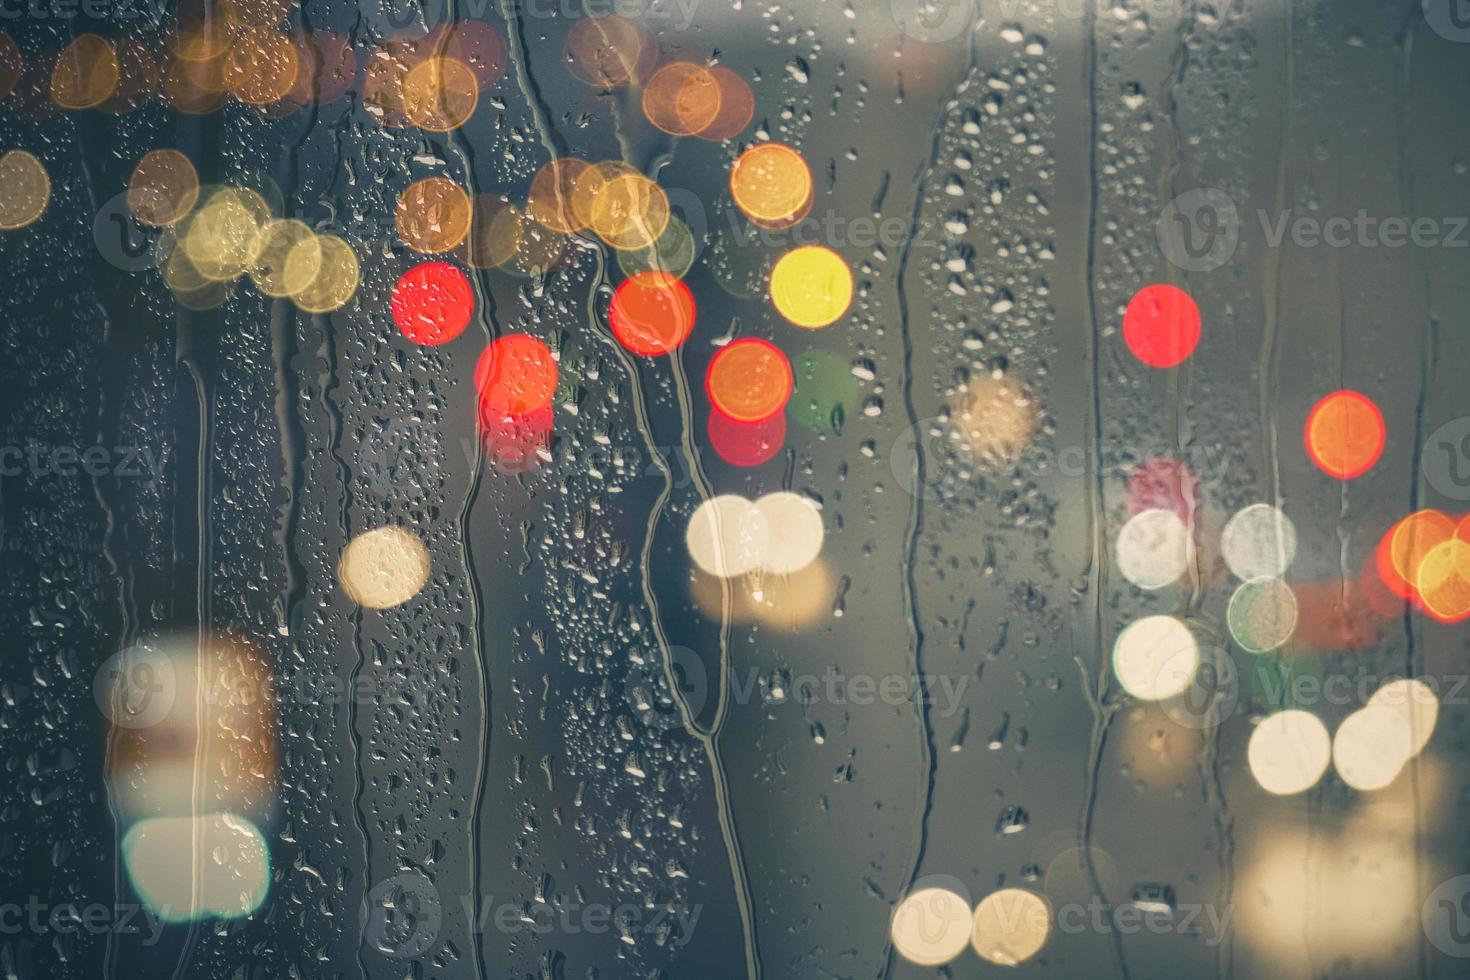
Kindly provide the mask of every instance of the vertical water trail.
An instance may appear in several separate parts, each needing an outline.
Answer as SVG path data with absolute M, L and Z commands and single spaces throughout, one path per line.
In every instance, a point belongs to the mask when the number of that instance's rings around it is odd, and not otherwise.
M 131 568 L 124 569 L 116 549 L 116 539 L 118 531 L 117 509 L 103 487 L 103 475 L 92 475 L 93 494 L 104 516 L 103 555 L 110 571 L 118 580 L 120 642 L 114 645 L 119 650 L 133 645 L 139 617 L 135 613 L 135 602 L 131 579 Z M 108 721 L 103 756 L 104 791 L 114 832 L 112 839 L 113 901 L 120 904 L 124 890 L 120 829 L 122 817 L 111 781 L 107 776 L 111 769 L 120 733 L 119 727 Z M 81 183 L 90 213 L 99 214 L 95 182 L 88 160 L 87 145 L 82 124 L 78 123 L 77 134 L 78 164 L 84 178 Z M 95 425 L 94 445 L 111 446 L 115 441 L 108 439 L 106 421 L 118 412 L 109 405 L 109 384 L 98 385 L 99 394 Z M 116 930 L 108 929 L 104 940 L 103 975 L 113 979 L 116 969 Z M 113 319 L 105 304 L 98 299 L 95 303 L 102 330 L 102 348 L 105 352 L 114 335 Z
M 1104 505 L 1104 475 L 1102 469 L 1101 375 L 1095 274 L 1096 270 L 1099 118 L 1096 4 L 1084 4 L 1082 26 L 1086 55 L 1083 62 L 1088 118 L 1088 178 L 1086 190 L 1086 232 L 1084 286 L 1087 310 L 1087 358 L 1090 370 L 1090 390 L 1086 468 L 1091 478 L 1086 480 L 1089 530 L 1089 590 L 1092 598 L 1097 664 L 1092 706 L 1094 718 L 1084 773 L 1084 789 L 1079 813 L 1078 842 L 1083 864 L 1095 897 L 1105 905 L 1107 900 L 1094 859 L 1091 842 L 1102 759 L 1116 708 L 1105 705 L 1109 676 L 1109 639 L 1104 597 L 1108 586 Z M 1109 930 L 1114 957 L 1120 977 L 1127 980 L 1129 972 L 1117 930 Z M 1079 660 L 1079 668 L 1086 677 L 1085 667 Z
M 911 889 L 921 869 L 927 849 L 928 820 L 932 812 L 938 760 L 928 698 L 924 690 L 924 637 L 917 579 L 918 546 L 924 529 L 924 505 L 927 488 L 923 438 L 914 395 L 914 337 L 907 282 L 914 242 L 921 237 L 925 187 L 938 166 L 946 128 L 945 121 L 969 87 L 978 66 L 978 20 L 970 25 L 968 37 L 968 62 L 953 92 L 941 104 L 934 118 L 933 134 L 926 156 L 917 168 L 914 194 L 910 208 L 908 231 L 900 248 L 894 277 L 902 355 L 901 391 L 907 429 L 913 435 L 915 450 L 901 559 L 901 593 L 909 642 L 909 666 L 919 683 L 915 704 L 918 762 L 923 775 L 916 807 L 918 811 L 911 863 L 900 892 L 905 895 Z M 882 976 L 890 975 L 896 963 L 891 935 L 884 938 Z
M 634 363 L 621 346 L 612 340 L 596 316 L 595 301 L 598 289 L 606 279 L 605 252 L 594 248 L 597 267 L 587 301 L 588 325 L 602 329 L 603 338 L 618 357 L 629 378 L 637 427 L 665 481 L 648 523 L 640 563 L 643 593 L 650 610 L 651 623 L 661 657 L 664 675 L 686 730 L 700 742 L 709 764 L 721 831 L 730 866 L 741 923 L 747 980 L 760 980 L 762 972 L 754 930 L 754 917 L 743 860 L 731 810 L 724 767 L 712 733 L 701 731 L 673 674 L 673 659 L 657 600 L 651 586 L 651 543 L 658 517 L 672 492 L 672 475 L 657 448 Z M 502 11 L 507 23 L 517 81 L 528 103 L 541 141 L 553 159 L 563 155 L 557 133 L 550 124 L 548 108 L 530 71 L 529 50 L 525 42 L 519 10 L 513 0 L 502 0 Z M 726 588 L 722 664 L 727 648 L 730 598 Z
M 1418 10 L 1412 8 L 1406 12 L 1399 39 L 1401 70 L 1397 80 L 1400 110 L 1397 114 L 1398 168 L 1400 203 L 1399 214 L 1419 215 L 1412 137 L 1414 130 L 1413 103 L 1413 49 L 1416 31 L 1424 22 Z M 1420 481 L 1424 446 L 1424 419 L 1428 395 L 1433 387 L 1438 356 L 1438 322 L 1435 316 L 1433 281 L 1422 249 L 1413 252 L 1422 283 L 1427 318 L 1421 329 L 1420 380 L 1412 427 L 1412 456 L 1408 511 L 1413 512 L 1419 509 L 1422 493 Z M 1416 753 L 1408 763 L 1412 802 L 1415 894 L 1427 894 L 1426 840 L 1421 777 L 1421 757 Z M 1420 675 L 1418 634 L 1415 621 L 1406 603 L 1403 618 L 1406 646 L 1403 675 L 1412 678 Z M 1424 934 L 1416 946 L 1419 978 L 1428 977 L 1430 969 Z

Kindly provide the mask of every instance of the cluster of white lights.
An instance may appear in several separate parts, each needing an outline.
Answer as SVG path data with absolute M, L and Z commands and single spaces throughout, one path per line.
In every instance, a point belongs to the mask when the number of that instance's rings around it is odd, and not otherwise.
M 1236 513 L 1221 532 L 1221 554 L 1232 573 L 1244 581 L 1230 600 L 1226 621 L 1235 640 L 1251 653 L 1264 653 L 1284 646 L 1296 630 L 1298 612 L 1295 594 L 1281 578 L 1296 556 L 1297 538 L 1294 526 L 1280 509 L 1267 504 L 1254 504 Z M 1176 616 L 1156 615 L 1133 622 L 1121 632 L 1113 647 L 1114 676 L 1129 694 L 1143 701 L 1163 701 L 1184 693 L 1194 681 L 1202 660 L 1198 643 L 1191 629 Z M 1191 526 L 1173 510 L 1156 508 L 1139 511 L 1121 530 L 1115 547 L 1119 571 L 1133 585 L 1148 592 L 1163 589 L 1182 579 L 1195 560 Z
M 1428 744 L 1438 717 L 1438 701 L 1431 687 L 1418 679 L 1400 679 L 1383 686 L 1371 697 L 1367 705 L 1347 717 L 1332 737 L 1323 723 L 1308 711 L 1287 710 L 1269 716 L 1253 731 L 1247 751 L 1251 773 L 1262 788 L 1273 795 L 1293 795 L 1314 787 L 1332 763 L 1340 778 L 1352 788 L 1365 792 L 1381 789 L 1392 783 L 1406 764 Z
M 692 515 L 686 530 L 686 543 L 692 560 L 704 572 L 722 578 L 733 578 L 760 570 L 772 574 L 791 575 L 807 567 L 820 556 L 825 534 L 820 511 L 815 503 L 800 494 L 783 491 L 765 495 L 753 501 L 735 494 L 719 495 L 703 502 Z
M 1051 932 L 1051 908 L 1044 898 L 1025 889 L 1007 888 L 988 895 L 972 910 L 966 897 L 948 888 L 930 887 L 910 893 L 895 907 L 890 923 L 890 937 L 895 949 L 904 959 L 921 966 L 942 966 L 956 959 L 968 945 L 982 958 L 995 965 L 1016 966 L 1034 957 L 1044 946 Z

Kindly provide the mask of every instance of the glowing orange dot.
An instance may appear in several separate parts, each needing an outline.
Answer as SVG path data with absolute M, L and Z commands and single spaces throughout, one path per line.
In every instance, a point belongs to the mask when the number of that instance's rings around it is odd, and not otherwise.
M 464 240 L 469 233 L 472 219 L 472 203 L 466 191 L 452 180 L 441 176 L 432 176 L 413 182 L 400 194 L 395 211 L 395 224 L 400 237 L 410 249 L 428 254 L 446 253 Z
M 754 422 L 763 420 L 784 408 L 792 391 L 793 373 L 787 358 L 775 345 L 757 338 L 747 338 L 732 342 L 719 351 L 710 362 L 706 380 L 707 392 L 716 409 L 738 422 Z
M 780 143 L 761 143 L 747 150 L 735 161 L 730 174 L 730 188 L 737 207 L 753 222 L 764 227 L 787 227 L 801 220 L 810 209 L 813 198 L 813 181 L 810 169 L 801 154 L 791 147 Z
M 621 283 L 614 292 L 609 311 L 609 321 L 613 334 L 625 348 L 637 354 L 651 356 L 667 353 L 675 349 L 688 338 L 694 327 L 696 312 L 695 301 L 689 287 L 673 276 L 657 271 L 645 271 L 637 274 Z
M 1319 401 L 1308 416 L 1305 431 L 1307 453 L 1317 467 L 1327 474 L 1344 480 L 1356 478 L 1369 470 L 1381 457 L 1386 442 L 1386 427 L 1382 413 L 1370 399 L 1354 391 L 1344 390 L 1329 395 Z
M 1142 362 L 1152 367 L 1165 368 L 1177 366 L 1193 353 L 1201 339 L 1201 316 L 1195 301 L 1184 291 L 1168 284 L 1154 284 L 1139 290 L 1126 306 L 1123 323 L 1124 340 L 1131 352 Z
M 714 66 L 707 70 L 719 88 L 719 110 L 710 123 L 696 133 L 699 138 L 715 142 L 720 142 L 732 139 L 745 129 L 753 117 L 755 104 L 753 91 L 750 86 L 739 74 L 724 66 Z
M 403 80 L 404 116 L 421 129 L 433 132 L 449 132 L 465 124 L 473 114 L 477 105 L 480 86 L 477 78 L 468 66 L 454 58 L 430 57 L 413 66 Z
M 492 342 L 481 355 L 476 368 L 475 383 L 482 402 L 482 410 L 501 416 L 524 416 L 550 406 L 556 387 L 558 372 L 556 361 L 546 344 L 526 334 L 509 334 Z
M 1417 600 L 1418 571 L 1428 553 L 1455 534 L 1455 523 L 1441 512 L 1434 510 L 1421 510 L 1401 520 L 1386 533 L 1380 544 L 1377 555 L 1377 568 L 1383 584 L 1400 599 Z
M 300 49 L 288 35 L 266 28 L 250 28 L 239 34 L 225 58 L 222 76 L 226 87 L 235 98 L 244 103 L 259 106 L 274 102 L 286 96 L 295 84 L 300 64 Z
M 711 125 L 719 114 L 721 99 L 721 87 L 709 70 L 691 62 L 672 62 L 659 68 L 649 80 L 643 91 L 642 102 L 645 115 L 654 126 L 671 135 L 680 136 L 693 135 Z

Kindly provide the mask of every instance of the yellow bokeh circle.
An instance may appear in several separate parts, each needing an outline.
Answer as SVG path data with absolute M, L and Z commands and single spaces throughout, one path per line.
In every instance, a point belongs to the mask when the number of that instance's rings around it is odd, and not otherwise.
M 795 248 L 781 257 L 773 268 L 770 281 L 770 298 L 781 315 L 795 325 L 809 329 L 818 329 L 834 323 L 844 315 L 851 302 L 854 287 L 851 270 L 838 254 L 826 247 L 813 245 Z

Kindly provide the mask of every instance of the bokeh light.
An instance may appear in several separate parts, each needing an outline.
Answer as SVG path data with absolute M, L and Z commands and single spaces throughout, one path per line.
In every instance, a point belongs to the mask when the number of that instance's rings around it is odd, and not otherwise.
M 1424 610 L 1442 623 L 1453 624 L 1470 616 L 1470 544 L 1456 536 L 1434 546 L 1424 557 L 1418 568 L 1414 584 Z
M 490 465 L 501 473 L 518 474 L 531 472 L 539 468 L 546 455 L 554 424 L 554 412 L 550 405 L 524 415 L 510 415 L 497 412 L 481 400 L 479 418 L 481 437 Z
M 1352 713 L 1341 723 L 1333 739 L 1333 764 L 1340 778 L 1349 786 L 1360 791 L 1374 791 L 1388 786 L 1397 776 L 1412 755 L 1414 742 L 1405 713 L 1395 707 L 1380 704 L 1367 706 Z
M 890 924 L 890 938 L 896 951 L 905 959 L 920 966 L 938 966 L 951 962 L 970 944 L 974 923 L 968 900 L 956 892 L 942 888 L 925 888 L 907 895 L 894 909 Z
M 694 135 L 713 142 L 721 142 L 733 139 L 743 131 L 753 118 L 755 106 L 754 94 L 749 84 L 737 73 L 721 64 L 707 69 L 719 89 L 719 109 L 713 119 Z
M 710 362 L 706 379 L 707 392 L 714 406 L 734 420 L 744 422 L 760 421 L 783 409 L 789 399 L 793 382 L 792 370 L 785 356 L 775 345 L 757 338 L 744 338 L 733 342 L 721 349 Z
M 778 312 L 794 325 L 809 329 L 818 329 L 834 323 L 847 312 L 853 293 L 853 279 L 849 267 L 836 252 L 823 246 L 810 245 L 795 248 L 783 255 L 774 266 L 770 280 L 770 297 Z
M 1045 946 L 1051 931 L 1051 910 L 1046 900 L 1033 892 L 1017 888 L 1005 888 L 987 895 L 975 908 L 970 941 L 975 952 L 987 962 L 1002 966 L 1017 966 L 1031 959 Z
M 741 576 L 759 567 L 766 552 L 769 533 L 760 510 L 750 501 L 738 495 L 727 494 L 713 497 L 701 503 L 692 514 L 685 535 L 686 546 L 695 565 L 708 574 L 722 578 Z
M 1243 508 L 1228 521 L 1222 532 L 1220 545 L 1223 558 L 1233 575 L 1244 581 L 1282 577 L 1295 559 L 1297 548 L 1297 534 L 1293 523 L 1281 510 L 1268 504 L 1260 503 Z
M 742 467 L 756 467 L 775 457 L 783 447 L 787 433 L 786 416 L 778 411 L 762 421 L 742 422 L 731 418 L 712 406 L 707 424 L 707 432 L 711 446 L 719 457 L 731 465 Z
M 816 503 L 804 496 L 786 490 L 761 496 L 754 503 L 767 530 L 768 540 L 760 565 L 765 571 L 780 575 L 789 575 L 798 572 L 816 560 L 821 552 L 825 536 L 821 513 Z
M 954 425 L 961 442 L 961 448 L 970 458 L 987 466 L 1010 466 L 1019 462 L 1032 440 L 1038 421 L 1038 406 L 1028 387 L 1012 377 L 986 374 L 973 379 L 953 412 Z
M 698 246 L 688 226 L 675 215 L 669 214 L 664 230 L 652 244 L 639 248 L 617 250 L 617 258 L 620 268 L 626 276 L 631 277 L 643 272 L 659 272 L 681 279 L 689 273 L 698 255 Z
M 1420 570 L 1428 554 L 1435 548 L 1455 536 L 1455 522 L 1438 510 L 1426 509 L 1412 513 L 1391 527 L 1381 541 L 1376 553 L 1376 565 L 1381 582 L 1396 596 L 1405 600 L 1418 600 L 1417 585 Z
M 1283 647 L 1295 633 L 1299 616 L 1296 594 L 1282 579 L 1253 579 L 1240 585 L 1232 595 L 1227 610 L 1227 625 L 1234 640 L 1242 649 L 1255 654 L 1265 653 Z
M 302 292 L 314 282 L 321 269 L 323 254 L 322 246 L 314 232 L 302 222 L 294 219 L 272 219 L 261 230 L 261 249 L 248 273 L 261 294 L 271 297 L 292 297 Z
M 832 352 L 815 350 L 802 352 L 793 360 L 794 390 L 787 407 L 791 418 L 799 424 L 814 430 L 840 429 L 855 405 L 859 394 L 859 385 L 850 365 L 844 358 Z
M 473 210 L 468 193 L 454 181 L 441 176 L 433 176 L 413 182 L 399 195 L 395 211 L 395 225 L 399 236 L 410 249 L 427 254 L 437 254 L 450 251 L 462 242 L 470 232 Z
M 1148 509 L 1164 509 L 1174 512 L 1183 522 L 1192 523 L 1200 505 L 1200 484 L 1188 465 L 1183 461 L 1167 457 L 1152 457 L 1141 464 L 1129 476 L 1126 493 L 1127 505 L 1130 513 L 1135 515 Z
M 457 129 L 469 121 L 476 109 L 481 85 L 475 73 L 462 61 L 452 57 L 432 56 L 416 63 L 403 79 L 403 111 L 407 121 L 426 131 L 444 133 Z
M 51 181 L 44 166 L 36 156 L 24 150 L 10 150 L 0 157 L 0 230 L 10 231 L 22 228 L 34 222 L 45 212 L 51 197 Z
M 64 109 L 79 110 L 98 107 L 112 97 L 117 88 L 119 80 L 119 66 L 114 49 L 109 42 L 96 34 L 84 33 L 72 40 L 57 58 L 50 80 L 51 96 L 56 105 Z
M 413 343 L 432 346 L 446 343 L 460 336 L 470 321 L 474 306 L 474 297 L 468 278 L 457 268 L 445 262 L 427 262 L 407 270 L 395 284 L 390 303 L 391 314 L 398 330 Z
M 488 345 L 478 361 L 475 374 L 475 385 L 483 404 L 492 413 L 503 416 L 525 416 L 551 405 L 555 393 L 558 373 L 556 360 L 545 343 L 526 334 L 516 333 L 500 337 Z
M 734 202 L 741 212 L 755 224 L 769 228 L 787 228 L 804 218 L 811 208 L 814 199 L 813 180 L 810 168 L 800 153 L 786 144 L 769 142 L 758 144 L 744 151 L 733 164 L 730 173 L 730 188 Z
M 1177 582 L 1185 575 L 1194 557 L 1193 541 L 1186 523 L 1172 510 L 1154 509 L 1142 511 L 1131 518 L 1120 531 L 1116 545 L 1118 569 L 1127 581 L 1139 588 L 1148 591 L 1158 590 Z
M 365 608 L 388 609 L 407 602 L 420 592 L 429 579 L 430 559 L 427 549 L 418 537 L 401 527 L 388 525 L 361 533 L 352 539 L 342 553 L 338 568 L 338 579 L 344 591 L 352 601 Z
M 292 90 L 301 67 L 300 49 L 290 36 L 268 27 L 252 27 L 242 31 L 234 37 L 224 61 L 222 79 L 224 86 L 239 101 L 249 105 L 264 106 L 286 97 Z
M 691 62 L 675 61 L 663 65 L 656 70 L 643 88 L 642 103 L 645 116 L 655 127 L 673 136 L 687 136 L 700 132 L 710 126 L 719 115 L 721 100 L 721 86 L 708 69 Z
M 643 272 L 625 280 L 614 291 L 609 310 L 609 323 L 614 336 L 625 348 L 644 357 L 665 354 L 679 347 L 691 334 L 695 323 L 696 309 L 693 293 L 680 279 L 660 272 Z
M 467 266 L 483 269 L 499 268 L 515 258 L 520 248 L 527 218 L 506 196 L 495 194 L 479 194 L 473 199 L 471 224 L 468 234 L 455 253 Z
M 1309 414 L 1305 429 L 1306 451 L 1314 464 L 1328 475 L 1345 480 L 1361 476 L 1374 466 L 1382 455 L 1386 440 L 1386 427 L 1381 410 L 1367 397 L 1354 391 L 1342 390 L 1329 395 L 1319 401 Z
M 207 279 L 221 281 L 234 279 L 244 274 L 256 260 L 264 244 L 261 238 L 261 229 L 271 218 L 269 206 L 258 192 L 242 187 L 225 186 L 212 189 L 202 200 L 200 206 L 180 228 L 180 246 L 196 269 Z
M 615 15 L 603 16 L 584 16 L 575 21 L 568 33 L 565 49 L 567 67 L 574 77 L 589 85 L 610 89 L 620 88 L 648 77 L 658 57 L 658 45 L 656 40 L 633 22 Z
M 1157 368 L 1173 367 L 1183 362 L 1195 351 L 1201 336 L 1201 316 L 1195 301 L 1184 291 L 1168 284 L 1154 284 L 1139 290 L 1126 306 L 1123 322 L 1124 340 L 1131 352 L 1144 364 Z
M 163 922 L 180 923 L 209 918 L 238 919 L 255 912 L 267 897 L 270 885 L 270 855 L 260 830 L 249 819 L 230 813 L 211 813 L 143 819 L 129 828 L 122 841 L 121 850 L 130 882 L 149 910 Z
M 620 250 L 641 250 L 653 245 L 666 229 L 670 218 L 668 197 L 658 184 L 636 171 L 617 175 L 602 183 L 596 192 L 586 223 L 612 248 Z
M 1312 789 L 1326 772 L 1332 756 L 1332 739 L 1325 725 L 1313 713 L 1297 710 L 1287 710 L 1270 715 L 1261 721 L 1252 732 L 1248 747 L 1248 763 L 1253 777 L 1261 788 L 1274 795 L 1292 795 Z
M 306 288 L 293 295 L 293 302 L 304 312 L 319 314 L 331 312 L 345 306 L 356 293 L 360 280 L 361 271 L 357 256 L 348 243 L 336 235 L 320 234 L 317 239 L 321 252 L 321 263 L 316 276 Z
M 1377 690 L 1368 701 L 1369 707 L 1383 707 L 1401 714 L 1408 726 L 1411 738 L 1410 752 L 1417 756 L 1428 744 L 1434 732 L 1439 714 L 1439 700 L 1433 688 L 1423 680 L 1415 678 L 1401 678 L 1390 682 Z
M 1197 641 L 1187 625 L 1173 616 L 1158 615 L 1138 620 L 1124 629 L 1115 640 L 1113 655 L 1113 671 L 1122 687 L 1133 696 L 1146 702 L 1171 698 L 1187 690 L 1193 682 L 1200 663 L 1200 654 Z
M 561 157 L 551 161 L 541 168 L 533 178 L 528 193 L 526 211 L 533 220 L 550 230 L 566 234 L 575 234 L 587 226 L 588 222 L 578 219 L 572 206 L 573 194 L 578 181 L 590 165 L 584 160 L 574 157 Z
M 189 158 L 176 149 L 162 148 L 149 151 L 139 160 L 131 176 L 127 193 L 127 204 L 134 217 L 144 226 L 165 227 L 176 223 L 192 210 L 199 197 L 200 185 L 197 173 Z

